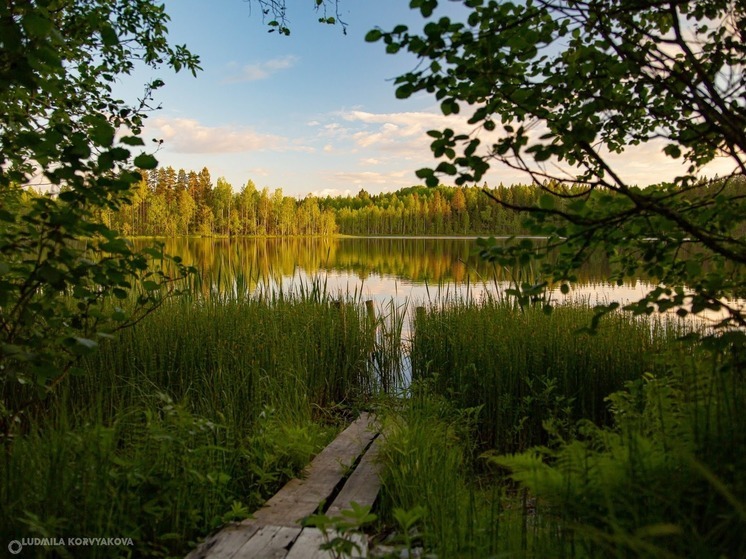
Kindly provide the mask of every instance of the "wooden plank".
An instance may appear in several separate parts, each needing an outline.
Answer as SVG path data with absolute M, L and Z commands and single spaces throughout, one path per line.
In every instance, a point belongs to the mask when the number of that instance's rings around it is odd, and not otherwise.
M 257 532 L 239 549 L 233 557 L 233 559 L 284 559 L 287 555 L 289 550 L 300 534 L 302 529 L 298 527 L 274 526 L 261 526 Z
M 279 526 L 298 526 L 301 520 L 307 516 L 316 512 L 321 502 L 328 499 L 347 471 L 365 449 L 376 434 L 373 430 L 374 420 L 368 413 L 362 413 L 359 418 L 340 434 L 337 438 L 318 454 L 305 470 L 302 479 L 292 479 L 274 496 L 268 500 L 264 507 L 254 514 L 254 521 L 260 524 Z
M 219 532 L 210 536 L 199 546 L 193 550 L 187 555 L 186 559 L 230 559 L 235 557 L 239 549 L 249 541 L 260 528 L 258 524 L 241 523 L 239 524 L 232 524 L 225 527 Z
M 374 460 L 377 452 L 375 421 L 371 415 L 364 413 L 318 454 L 305 470 L 302 479 L 291 480 L 250 519 L 229 525 L 216 534 L 210 536 L 197 548 L 188 555 L 186 559 L 233 559 L 250 558 L 265 559 L 304 558 L 329 559 L 333 554 L 318 549 L 324 541 L 323 534 L 316 528 L 300 528 L 300 520 L 317 511 L 321 502 L 328 499 L 366 447 L 370 446 L 332 504 L 328 514 L 337 514 L 353 501 L 373 506 L 380 485 Z M 348 534 L 361 548 L 360 558 L 367 555 L 367 537 L 363 534 Z
M 334 559 L 334 554 L 327 550 L 321 550 L 320 547 L 326 540 L 321 530 L 308 527 L 303 530 L 291 548 L 286 559 Z M 358 545 L 358 549 L 352 553 L 352 558 L 363 558 L 367 557 L 368 549 L 368 541 L 364 534 L 355 533 L 345 536 Z M 334 537 L 333 533 L 330 537 Z
M 372 507 L 378 495 L 381 484 L 377 460 L 379 449 L 380 436 L 374 440 L 356 468 L 345 483 L 342 489 L 326 512 L 327 516 L 338 516 L 342 510 L 351 509 L 351 503 L 355 502 L 360 505 Z
M 333 554 L 329 551 L 320 549 L 320 547 L 325 541 L 323 534 L 318 528 L 304 528 L 287 555 L 286 559 L 334 559 Z

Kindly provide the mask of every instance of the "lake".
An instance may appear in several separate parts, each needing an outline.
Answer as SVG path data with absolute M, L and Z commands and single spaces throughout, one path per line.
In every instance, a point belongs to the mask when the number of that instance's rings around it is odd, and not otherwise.
M 499 296 L 510 286 L 510 272 L 479 259 L 475 238 L 338 237 L 330 238 L 293 237 L 289 238 L 244 238 L 230 239 L 177 238 L 164 240 L 166 253 L 181 256 L 185 263 L 196 267 L 202 276 L 201 289 L 205 296 L 227 292 L 256 295 L 269 292 L 309 291 L 317 287 L 335 297 L 374 301 L 379 316 L 391 316 L 392 304 L 401 318 L 401 340 L 406 346 L 411 336 L 411 319 L 417 306 L 444 304 L 459 298 L 481 299 L 488 294 Z M 651 286 L 640 279 L 631 280 L 621 286 L 611 285 L 606 281 L 610 274 L 608 263 L 598 257 L 578 271 L 579 281 L 566 296 L 555 290 L 551 296 L 556 302 L 583 301 L 593 304 L 617 301 L 622 303 L 640 299 Z M 405 386 L 411 377 L 409 357 L 406 351 L 400 355 L 400 379 Z M 148 241 L 138 240 L 135 245 L 144 246 Z
M 349 295 L 366 300 L 371 299 L 381 304 L 393 301 L 413 307 L 457 297 L 480 298 L 487 292 L 498 295 L 510 286 L 510 273 L 481 260 L 476 253 L 475 238 L 376 237 L 356 238 L 341 237 L 327 238 L 294 237 L 290 238 L 246 238 L 230 239 L 178 238 L 165 240 L 166 253 L 183 257 L 184 262 L 197 268 L 202 273 L 204 292 L 233 290 L 250 293 L 281 288 L 287 290 L 307 289 L 315 284 L 324 287 L 331 295 Z M 606 283 L 609 272 L 607 263 L 599 259 L 588 264 L 579 273 L 579 280 L 567 297 L 555 292 L 552 296 L 557 300 L 574 299 L 592 302 L 629 301 L 638 299 L 650 285 L 643 281 L 632 280 L 620 287 Z M 140 240 L 136 243 L 141 246 L 148 242 Z

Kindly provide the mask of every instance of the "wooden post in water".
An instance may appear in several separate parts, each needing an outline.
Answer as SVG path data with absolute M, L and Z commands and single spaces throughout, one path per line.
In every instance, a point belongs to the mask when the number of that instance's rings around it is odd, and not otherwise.
M 376 350 L 377 324 L 375 305 L 373 300 L 366 300 L 365 305 L 367 313 L 368 324 L 367 335 L 367 349 L 369 365 L 375 369 L 375 357 L 374 353 Z M 368 388 L 372 389 L 373 385 Z
M 426 310 L 424 306 L 417 306 L 415 310 L 415 323 L 420 320 L 424 320 Z
M 377 321 L 375 305 L 373 300 L 368 300 L 365 302 L 369 324 L 371 330 L 375 332 Z

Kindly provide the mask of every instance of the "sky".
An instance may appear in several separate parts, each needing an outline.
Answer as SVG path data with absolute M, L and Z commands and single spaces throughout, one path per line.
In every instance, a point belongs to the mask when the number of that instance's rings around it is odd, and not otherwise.
M 340 0 L 340 16 L 347 24 L 346 36 L 340 27 L 320 24 L 313 0 L 287 0 L 290 37 L 270 33 L 257 3 L 244 0 L 165 0 L 166 12 L 170 15 L 169 36 L 172 44 L 183 44 L 200 57 L 203 70 L 195 78 L 187 72 L 173 74 L 164 69 L 135 73 L 122 87 L 126 100 L 133 102 L 147 79 L 162 78 L 166 85 L 154 94 L 160 109 L 149 114 L 144 136 L 164 141 L 156 155 L 161 165 L 198 171 L 207 166 L 214 181 L 223 176 L 237 193 L 249 179 L 259 188 L 282 189 L 284 194 L 296 197 L 355 194 L 363 188 L 373 194 L 421 184 L 414 171 L 436 163 L 429 150 L 428 130 L 448 126 L 458 130 L 459 124 L 441 114 L 435 98 L 423 92 L 405 100 L 396 99 L 393 78 L 415 68 L 418 61 L 406 53 L 387 55 L 383 43 L 366 43 L 363 36 L 376 26 L 388 31 L 401 22 L 419 31 L 424 23 L 418 12 L 408 9 L 408 0 Z M 671 178 L 680 170 L 657 149 L 646 148 L 629 151 L 614 160 L 624 179 L 641 185 Z M 490 186 L 526 182 L 528 178 L 506 168 L 493 168 L 484 179 Z M 446 1 L 441 9 L 450 16 L 459 16 L 460 5 Z

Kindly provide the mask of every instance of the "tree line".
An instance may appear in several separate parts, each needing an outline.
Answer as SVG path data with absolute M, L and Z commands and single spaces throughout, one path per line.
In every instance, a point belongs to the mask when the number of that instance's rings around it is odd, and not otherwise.
M 437 188 L 414 186 L 388 193 L 370 194 L 363 189 L 355 195 L 318 197 L 309 195 L 302 199 L 285 195 L 281 189 L 258 188 L 251 179 L 237 191 L 222 177 L 213 182 L 207 167 L 198 172 L 170 167 L 161 167 L 150 171 L 141 170 L 142 178 L 131 190 L 128 203 L 116 208 L 100 208 L 99 217 L 105 225 L 125 236 L 282 236 L 309 235 L 328 236 L 336 233 L 350 235 L 510 235 L 527 233 L 520 215 L 494 202 L 499 199 L 510 205 L 536 204 L 543 192 L 538 186 L 517 185 L 492 188 L 486 185 L 461 187 L 441 186 Z

